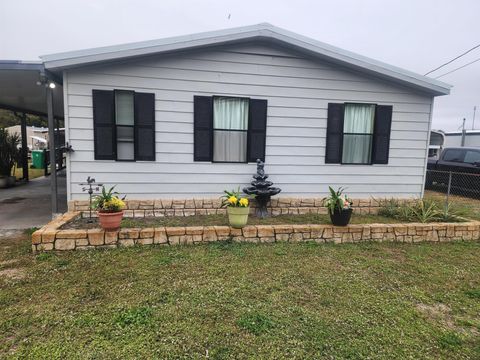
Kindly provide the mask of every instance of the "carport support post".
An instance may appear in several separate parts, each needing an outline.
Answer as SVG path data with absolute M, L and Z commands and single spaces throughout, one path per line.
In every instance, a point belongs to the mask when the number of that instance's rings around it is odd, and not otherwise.
M 27 138 L 26 117 L 26 113 L 22 113 L 21 120 L 21 137 L 22 149 L 21 153 L 22 159 L 22 167 L 23 179 L 26 181 L 30 180 L 29 179 L 28 166 L 28 149 Z
M 49 150 L 50 164 L 51 172 L 50 170 L 51 192 L 52 218 L 54 218 L 58 212 L 57 199 L 57 182 L 56 159 L 55 129 L 55 124 L 53 110 L 53 90 L 47 84 L 46 88 L 47 102 L 48 128 L 49 138 Z

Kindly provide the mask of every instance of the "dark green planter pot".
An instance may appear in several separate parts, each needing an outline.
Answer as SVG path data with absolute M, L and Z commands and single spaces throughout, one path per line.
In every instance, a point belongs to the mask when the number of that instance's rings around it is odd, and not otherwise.
M 333 225 L 338 226 L 345 226 L 349 224 L 353 210 L 352 208 L 345 210 L 340 210 L 336 209 L 333 213 L 329 212 L 330 218 Z

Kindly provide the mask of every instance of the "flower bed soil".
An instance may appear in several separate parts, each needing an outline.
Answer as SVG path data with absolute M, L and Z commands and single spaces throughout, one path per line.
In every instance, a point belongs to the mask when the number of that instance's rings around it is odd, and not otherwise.
M 228 220 L 226 215 L 220 214 L 218 215 L 200 215 L 184 217 L 180 216 L 162 217 L 123 218 L 121 228 L 145 228 L 166 226 L 170 227 L 183 226 L 228 226 Z M 254 216 L 249 216 L 248 225 L 266 225 L 289 224 L 318 224 L 327 225 L 331 224 L 329 216 L 321 214 L 303 214 L 299 215 L 280 215 L 263 219 L 258 218 Z M 378 223 L 382 224 L 393 223 L 400 223 L 397 220 L 377 215 L 359 215 L 353 214 L 350 224 L 365 224 Z M 92 229 L 100 227 L 97 218 L 87 219 L 89 218 L 79 218 L 63 225 L 60 229 Z

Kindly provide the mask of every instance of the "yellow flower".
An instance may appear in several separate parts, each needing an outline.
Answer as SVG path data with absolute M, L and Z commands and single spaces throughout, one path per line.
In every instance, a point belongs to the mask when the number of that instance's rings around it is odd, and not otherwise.
M 249 203 L 248 199 L 246 198 L 241 198 L 239 202 L 240 204 L 240 206 L 245 207 L 247 207 Z
M 233 205 L 237 204 L 238 199 L 236 199 L 238 198 L 234 196 L 230 196 L 227 201 L 231 204 Z
M 103 205 L 103 209 L 106 210 L 114 211 L 118 211 L 122 210 L 125 206 L 125 205 L 124 201 L 123 201 L 117 197 L 112 197 L 109 201 L 105 201 Z

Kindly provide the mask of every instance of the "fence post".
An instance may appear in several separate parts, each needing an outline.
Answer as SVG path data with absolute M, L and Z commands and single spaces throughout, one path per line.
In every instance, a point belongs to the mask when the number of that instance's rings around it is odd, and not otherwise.
M 452 172 L 450 170 L 449 174 L 448 185 L 446 197 L 445 204 L 445 215 L 447 214 L 449 203 L 449 197 L 451 189 L 452 176 Z

